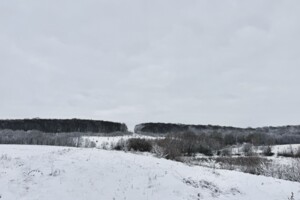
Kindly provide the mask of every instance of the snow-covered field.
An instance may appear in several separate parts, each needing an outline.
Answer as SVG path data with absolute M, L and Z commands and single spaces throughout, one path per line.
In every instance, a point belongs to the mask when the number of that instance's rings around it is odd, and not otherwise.
M 272 152 L 276 154 L 281 153 L 287 152 L 291 152 L 291 151 L 295 152 L 300 148 L 300 144 L 293 144 L 289 145 L 278 145 L 272 146 Z
M 82 137 L 83 141 L 82 144 L 83 148 L 86 144 L 87 143 L 93 142 L 95 143 L 95 147 L 101 149 L 107 149 L 105 150 L 112 149 L 120 140 L 126 141 L 132 138 L 137 138 L 150 140 L 162 138 L 163 137 L 156 137 L 143 135 L 135 134 L 131 134 L 133 135 L 115 136 L 86 136 Z M 88 144 L 87 146 L 89 146 Z
M 181 163 L 148 156 L 129 153 L 96 149 L 71 148 L 61 147 L 39 146 L 0 145 L 0 193 L 1 199 L 8 200 L 51 200 L 55 199 L 70 200 L 81 200 L 85 199 L 94 200 L 113 200 L 125 199 L 129 200 L 164 199 L 172 200 L 193 199 L 201 199 L 256 200 L 287 200 L 293 191 L 296 200 L 300 198 L 300 183 L 285 181 L 261 176 L 257 176 L 231 171 L 210 169 L 196 166 L 191 167 Z
M 275 145 L 271 146 L 272 151 L 275 155 L 273 156 L 277 156 L 278 153 L 291 152 L 291 151 L 295 152 L 300 148 L 300 144 L 291 144 L 289 145 Z M 235 154 L 243 154 L 243 147 L 241 144 L 240 146 L 231 148 L 232 153 Z M 267 146 L 253 146 L 253 152 L 258 154 L 262 153 L 263 148 Z

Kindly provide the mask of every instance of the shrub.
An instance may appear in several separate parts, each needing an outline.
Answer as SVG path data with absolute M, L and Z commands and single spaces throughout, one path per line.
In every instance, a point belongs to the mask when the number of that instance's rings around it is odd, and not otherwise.
M 276 155 L 284 157 L 289 157 L 300 158 L 300 147 L 298 147 L 298 149 L 294 151 L 295 150 L 291 147 L 293 146 L 290 146 L 289 150 L 286 150 L 282 152 L 278 152 L 278 154 Z
M 294 155 L 293 151 L 284 151 L 282 152 L 278 152 L 277 156 L 278 154 L 278 156 L 287 157 L 294 157 Z
M 155 143 L 152 147 L 152 148 L 151 152 L 153 153 L 158 157 L 162 158 L 166 158 L 167 156 L 165 148 L 162 147 L 156 144 Z
M 264 167 L 264 175 L 266 176 L 270 176 L 281 179 L 292 181 L 300 182 L 300 159 L 293 159 L 291 164 L 281 164 L 272 162 Z
M 266 159 L 255 156 L 251 156 L 247 157 L 220 157 L 216 158 L 216 162 L 221 164 L 223 169 L 238 169 L 243 172 L 252 174 L 256 174 L 258 175 L 263 173 L 263 166 L 268 162 Z
M 232 154 L 232 149 L 228 148 L 221 150 L 220 153 L 221 156 L 231 156 Z
M 294 157 L 299 158 L 300 158 L 300 148 L 299 146 L 294 155 Z
M 84 142 L 84 146 L 85 148 L 89 148 L 90 146 L 90 140 L 89 139 L 85 139 Z
M 253 154 L 253 145 L 249 143 L 247 143 L 243 145 L 242 150 L 243 151 L 245 156 L 253 156 L 254 152 Z
M 263 158 L 257 157 L 227 157 L 221 158 L 223 157 L 217 157 L 216 160 L 217 162 L 224 163 L 232 165 L 243 166 L 256 166 L 260 164 L 262 160 L 264 160 Z
M 206 134 L 198 135 L 191 132 L 187 132 L 179 134 L 170 134 L 163 139 L 151 140 L 136 138 L 129 139 L 127 142 L 120 140 L 116 145 L 112 147 L 112 149 L 119 150 L 129 150 L 145 152 L 151 152 L 155 154 L 159 157 L 163 157 L 168 159 L 177 160 L 182 156 L 191 156 L 197 153 L 201 153 L 208 156 L 212 156 L 213 154 L 212 147 L 206 141 L 213 141 L 209 139 L 208 140 Z
M 213 152 L 209 147 L 200 145 L 199 147 L 198 145 L 197 152 L 200 153 L 201 153 L 207 156 L 213 156 Z
M 208 156 L 213 156 L 212 149 L 215 149 L 216 146 L 219 146 L 219 143 L 215 140 L 204 134 L 196 135 L 195 133 L 191 132 L 185 132 L 185 133 L 174 135 L 169 136 L 169 139 L 177 140 L 175 141 L 177 142 L 172 144 L 176 144 L 176 148 L 179 148 L 181 153 L 184 155 L 191 156 L 197 153 L 201 153 Z M 217 138 L 216 135 L 215 138 Z
M 288 200 L 295 200 L 294 195 L 294 193 L 291 193 L 291 197 L 288 198 Z
M 178 160 L 179 158 L 182 154 L 182 145 L 181 141 L 173 138 L 167 137 L 167 138 L 159 140 L 156 141 L 156 144 L 161 147 L 161 151 L 162 149 L 163 151 L 162 155 L 163 154 L 165 158 L 173 160 Z
M 128 140 L 127 147 L 130 151 L 131 150 L 143 152 L 150 152 L 152 148 L 152 144 L 151 141 L 144 139 L 136 138 L 132 138 Z
M 265 156 L 273 156 L 274 154 L 272 151 L 272 147 L 270 146 L 266 146 L 268 147 L 264 147 L 263 150 L 262 154 Z
M 212 151 L 205 141 L 202 140 L 202 138 L 195 134 L 190 132 L 185 132 L 185 133 L 173 135 L 169 135 L 165 138 L 163 139 L 155 140 L 154 143 L 155 149 L 152 151 L 154 152 L 160 157 L 164 157 L 168 159 L 177 160 L 182 156 L 191 156 L 197 153 L 201 153 L 207 155 L 207 156 L 211 156 L 213 155 Z
M 194 133 L 190 132 L 186 132 L 179 135 L 180 136 L 175 136 L 174 139 L 178 141 L 177 142 L 178 148 L 181 148 L 181 153 L 186 154 L 189 156 L 191 156 L 198 152 L 198 149 L 197 149 L 199 145 L 196 143 L 198 143 L 197 140 L 198 139 L 196 135 Z M 171 137 L 170 139 L 172 139 Z
M 117 145 L 112 146 L 114 145 L 112 145 L 111 149 L 118 150 L 118 151 L 122 150 L 127 151 L 128 150 L 127 146 L 128 146 L 126 141 L 124 139 L 120 139 L 116 144 Z
M 96 143 L 97 142 L 91 141 L 89 148 L 90 147 L 91 148 L 95 148 L 97 146 Z

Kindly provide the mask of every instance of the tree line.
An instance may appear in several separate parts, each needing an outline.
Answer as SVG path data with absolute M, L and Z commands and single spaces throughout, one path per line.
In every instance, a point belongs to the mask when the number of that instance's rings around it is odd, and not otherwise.
M 106 133 L 110 133 L 119 131 L 122 132 L 127 132 L 127 127 L 125 124 L 121 123 L 104 121 L 94 120 L 70 119 L 40 119 L 32 119 L 10 120 L 0 120 L 0 130 L 10 129 L 11 130 L 22 130 L 26 131 L 35 130 L 48 133 L 83 132 Z

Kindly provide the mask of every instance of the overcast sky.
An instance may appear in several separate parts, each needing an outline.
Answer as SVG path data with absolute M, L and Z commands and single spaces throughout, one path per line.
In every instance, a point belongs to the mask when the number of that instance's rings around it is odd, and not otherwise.
M 245 1 L 237 0 L 128 0 L 42 0 L 0 0 L 0 118 L 83 118 L 126 122 L 131 130 L 135 124 L 143 122 L 174 122 L 179 123 L 229 125 L 243 127 L 273 125 L 300 124 L 300 1 L 258 0 Z

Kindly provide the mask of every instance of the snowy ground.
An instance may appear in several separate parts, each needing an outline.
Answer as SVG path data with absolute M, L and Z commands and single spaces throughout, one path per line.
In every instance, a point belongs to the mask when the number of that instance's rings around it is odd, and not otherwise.
M 295 152 L 300 148 L 300 144 L 291 144 L 289 145 L 275 145 L 271 146 L 272 150 L 272 151 L 275 155 L 275 157 L 278 153 L 291 152 L 291 151 Z M 236 147 L 232 148 L 232 153 L 235 154 L 242 154 L 243 152 L 243 146 L 238 146 L 240 147 Z M 263 150 L 264 146 L 254 146 L 253 149 L 254 152 L 257 153 L 262 153 L 262 148 Z
M 93 142 L 95 143 L 97 148 L 102 149 L 107 149 L 105 150 L 111 149 L 121 140 L 126 141 L 129 139 L 134 138 L 138 138 L 150 140 L 157 139 L 159 139 L 163 137 L 158 137 L 148 136 L 136 134 L 131 134 L 133 135 L 115 136 L 88 136 L 82 137 L 83 141 L 82 146 L 84 147 L 87 141 L 89 142 Z
M 129 200 L 164 199 L 172 200 L 193 199 L 206 199 L 251 200 L 255 199 L 270 200 L 287 200 L 293 191 L 296 200 L 300 198 L 300 183 L 286 181 L 260 176 L 256 176 L 233 171 L 217 170 L 200 167 L 190 167 L 184 164 L 154 157 L 114 151 L 108 151 L 97 149 L 87 149 L 43 146 L 0 145 L 0 191 L 1 199 L 8 200 L 51 200 L 55 199 L 70 200 L 94 199 L 113 200 L 125 199 Z
M 289 152 L 293 151 L 294 152 L 298 152 L 296 151 L 300 148 L 300 144 L 292 144 L 290 145 L 276 145 L 272 147 L 272 152 L 276 154 L 279 153 Z

